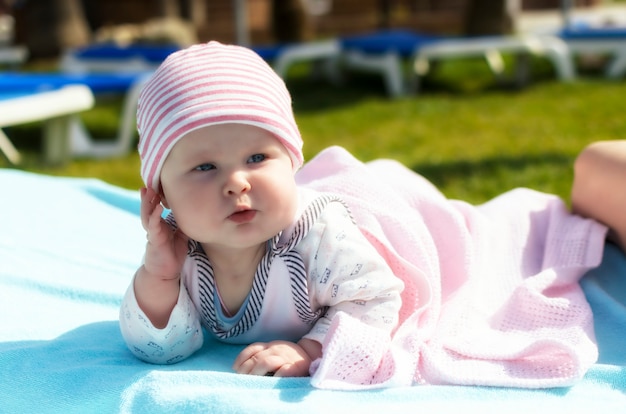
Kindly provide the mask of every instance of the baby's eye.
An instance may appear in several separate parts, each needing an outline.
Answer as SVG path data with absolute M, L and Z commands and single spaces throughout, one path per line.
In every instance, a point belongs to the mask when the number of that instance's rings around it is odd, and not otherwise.
M 259 163 L 265 160 L 266 158 L 267 157 L 263 154 L 255 154 L 251 156 L 250 156 L 248 160 L 249 163 Z
M 207 171 L 215 169 L 215 167 L 213 164 L 209 163 L 203 163 L 205 164 L 201 164 L 194 168 L 194 170 L 199 171 Z

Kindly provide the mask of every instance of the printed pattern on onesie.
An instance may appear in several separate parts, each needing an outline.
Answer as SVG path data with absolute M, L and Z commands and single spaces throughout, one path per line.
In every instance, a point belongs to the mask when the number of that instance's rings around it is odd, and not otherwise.
M 290 238 L 286 243 L 278 244 L 282 233 L 278 234 L 268 242 L 268 248 L 257 269 L 251 290 L 248 296 L 246 307 L 238 321 L 228 329 L 224 329 L 218 321 L 215 305 L 216 284 L 211 263 L 198 242 L 190 240 L 190 250 L 189 257 L 195 260 L 199 272 L 198 279 L 200 292 L 201 316 L 205 325 L 220 339 L 231 338 L 242 334 L 252 327 L 258 319 L 261 312 L 264 295 L 272 263 L 276 257 L 280 257 L 285 263 L 290 274 L 291 290 L 299 318 L 304 322 L 313 325 L 326 311 L 328 307 L 322 307 L 316 310 L 311 309 L 309 297 L 306 269 L 304 262 L 301 256 L 295 249 L 318 219 L 327 205 L 332 202 L 340 202 L 347 208 L 341 199 L 332 195 L 323 195 L 313 200 L 307 207 L 295 225 Z M 176 226 L 170 215 L 167 220 L 171 225 Z

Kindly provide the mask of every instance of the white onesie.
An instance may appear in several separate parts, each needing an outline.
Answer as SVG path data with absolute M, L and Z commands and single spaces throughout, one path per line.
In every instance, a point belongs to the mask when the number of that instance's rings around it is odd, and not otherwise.
M 238 312 L 230 318 L 222 310 L 210 262 L 198 242 L 190 241 L 190 249 L 181 274 L 181 287 L 178 301 L 165 328 L 155 328 L 137 304 L 132 283 L 126 293 L 120 311 L 120 323 L 122 334 L 129 348 L 139 358 L 151 363 L 170 364 L 186 358 L 203 345 L 203 326 L 209 334 L 224 342 L 239 344 L 285 340 L 296 342 L 304 336 L 322 343 L 334 316 L 339 312 L 344 312 L 366 323 L 391 333 L 397 323 L 403 285 L 354 223 L 346 206 L 335 196 L 301 189 L 298 218 L 293 224 L 268 242 L 266 252 L 257 269 L 251 291 Z

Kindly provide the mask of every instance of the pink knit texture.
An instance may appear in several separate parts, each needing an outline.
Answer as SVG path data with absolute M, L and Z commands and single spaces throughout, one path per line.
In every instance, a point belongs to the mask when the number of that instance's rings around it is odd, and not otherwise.
M 172 54 L 160 66 L 142 90 L 138 103 L 137 122 L 140 140 L 138 147 L 142 163 L 141 174 L 146 185 L 158 190 L 160 173 L 164 161 L 174 145 L 186 134 L 196 129 L 207 126 L 228 123 L 248 124 L 262 128 L 274 134 L 290 153 L 295 172 L 303 163 L 302 140 L 293 115 L 290 95 L 283 81 L 264 60 L 251 50 L 240 46 L 224 45 L 213 41 L 208 43 L 196 45 Z
M 405 284 L 399 327 L 390 338 L 381 331 L 367 326 L 348 315 L 341 314 L 334 319 L 324 346 L 324 357 L 313 365 L 312 384 L 321 388 L 345 389 L 399 386 L 419 383 L 484 385 L 538 388 L 570 385 L 582 377 L 597 358 L 592 312 L 577 281 L 589 269 L 598 265 L 602 256 L 606 227 L 571 214 L 558 197 L 526 189 L 515 189 L 479 206 L 447 199 L 425 179 L 393 161 L 378 161 L 364 165 L 342 149 L 336 147 L 324 151 L 304 166 L 296 176 L 300 185 L 318 190 L 339 193 L 348 204 L 361 229 Z

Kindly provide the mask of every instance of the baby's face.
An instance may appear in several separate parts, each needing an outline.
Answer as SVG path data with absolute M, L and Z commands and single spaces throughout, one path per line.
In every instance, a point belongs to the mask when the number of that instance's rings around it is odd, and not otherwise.
M 179 227 L 187 236 L 202 243 L 205 248 L 246 248 L 263 243 L 292 223 L 297 207 L 297 191 L 290 156 L 284 146 L 269 132 L 257 127 L 240 124 L 220 124 L 201 128 L 187 134 L 175 145 L 165 161 L 161 174 L 164 202 L 172 211 Z

